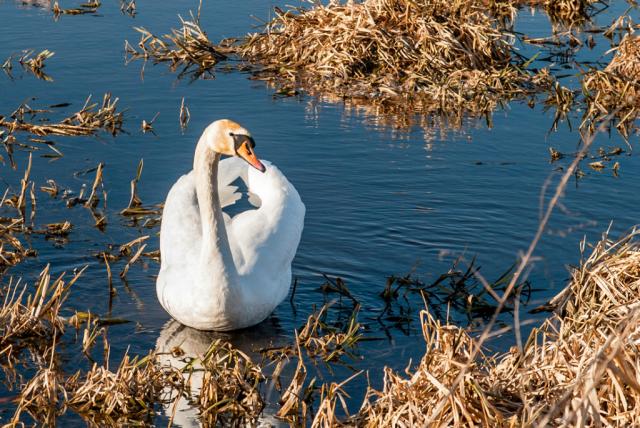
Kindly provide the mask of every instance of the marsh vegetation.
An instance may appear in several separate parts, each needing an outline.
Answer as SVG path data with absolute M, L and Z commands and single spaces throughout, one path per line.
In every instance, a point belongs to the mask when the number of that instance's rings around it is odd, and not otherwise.
M 639 246 L 636 229 L 622 233 L 637 221 L 637 128 L 640 111 L 640 44 L 635 3 L 576 0 L 546 0 L 541 2 L 364 0 L 356 2 L 311 3 L 265 13 L 260 9 L 233 13 L 266 17 L 256 29 L 237 17 L 227 23 L 220 4 L 192 4 L 192 13 L 126 1 L 119 4 L 48 2 L 33 10 L 2 2 L 1 11 L 17 18 L 10 28 L 44 26 L 43 35 L 8 40 L 0 83 L 8 95 L 0 103 L 0 185 L 0 367 L 4 375 L 0 396 L 0 421 L 9 424 L 121 424 L 353 426 L 426 425 L 473 426 L 638 424 L 637 363 Z M 153 287 L 160 257 L 157 235 L 168 184 L 188 170 L 194 137 L 216 116 L 242 115 L 254 121 L 261 150 L 289 171 L 309 209 L 308 227 L 296 262 L 290 297 L 269 320 L 254 330 L 223 334 L 198 332 L 170 322 L 157 304 Z M 97 25 L 124 29 L 85 39 L 86 46 L 70 49 L 67 43 Z

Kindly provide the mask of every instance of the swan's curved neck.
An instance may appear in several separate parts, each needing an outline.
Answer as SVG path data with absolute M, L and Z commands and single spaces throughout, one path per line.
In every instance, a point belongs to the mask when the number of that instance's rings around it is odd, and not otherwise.
M 205 135 L 197 145 L 194 161 L 194 169 L 196 185 L 196 190 L 202 228 L 202 243 L 200 257 L 201 266 L 206 267 L 207 271 L 214 272 L 230 284 L 237 273 L 230 247 L 219 198 L 218 189 L 218 167 L 221 155 L 207 147 Z

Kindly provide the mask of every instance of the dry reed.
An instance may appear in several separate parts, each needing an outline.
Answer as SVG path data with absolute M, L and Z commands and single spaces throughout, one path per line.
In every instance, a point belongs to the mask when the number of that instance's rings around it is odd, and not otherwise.
M 52 407 L 58 407 L 56 414 L 63 413 L 68 407 L 79 413 L 82 417 L 95 424 L 113 426 L 125 423 L 139 423 L 148 420 L 154 414 L 154 404 L 170 401 L 172 397 L 164 397 L 167 386 L 171 387 L 173 391 L 181 391 L 183 379 L 178 371 L 169 367 L 160 367 L 154 354 L 150 354 L 143 358 L 131 358 L 126 354 L 115 372 L 109 370 L 108 366 L 101 366 L 94 364 L 90 370 L 84 374 L 79 371 L 65 379 L 59 371 L 51 367 L 43 367 L 36 374 L 22 389 L 14 418 L 14 424 L 18 421 L 21 413 L 26 410 L 38 420 L 43 420 L 43 416 L 49 416 Z
M 183 67 L 180 76 L 193 71 L 194 77 L 198 77 L 208 72 L 220 61 L 226 59 L 225 55 L 211 42 L 205 32 L 200 26 L 199 17 L 194 17 L 192 13 L 191 20 L 185 20 L 180 16 L 181 29 L 172 29 L 170 33 L 159 37 L 154 35 L 143 27 L 134 27 L 141 34 L 141 38 L 137 45 L 138 49 L 134 48 L 127 40 L 125 44 L 125 51 L 130 59 L 153 59 L 155 63 L 169 62 L 171 70 L 175 71 L 179 67 Z
M 522 351 L 515 348 L 503 356 L 493 357 L 480 354 L 467 366 L 467 361 L 477 343 L 464 329 L 451 325 L 442 325 L 425 310 L 422 314 L 423 333 L 426 341 L 426 350 L 421 362 L 413 371 L 407 369 L 407 377 L 385 368 L 385 383 L 382 391 L 369 390 L 368 396 L 359 412 L 341 423 L 359 426 L 424 426 L 430 420 L 441 426 L 634 426 L 640 423 L 640 383 L 638 379 L 640 323 L 640 242 L 636 239 L 639 232 L 635 231 L 618 241 L 611 241 L 606 234 L 579 266 L 573 270 L 571 284 L 550 302 L 557 310 L 542 326 L 532 332 Z M 455 382 L 463 366 L 465 370 L 461 383 Z M 334 403 L 322 403 L 325 409 L 335 408 L 335 396 Z M 447 397 L 444 406 L 437 405 L 443 397 Z M 584 252 L 586 245 L 583 241 L 581 248 Z
M 41 136 L 50 135 L 75 136 L 95 135 L 100 129 L 115 135 L 122 130 L 123 113 L 116 110 L 118 98 L 112 99 L 111 94 L 105 94 L 101 104 L 91 103 L 91 96 L 88 97 L 82 109 L 57 123 L 34 123 L 26 121 L 23 113 L 17 114 L 25 106 L 21 106 L 8 118 L 0 115 L 0 127 L 8 128 L 9 132 L 22 131 Z M 31 110 L 28 106 L 27 112 L 33 115 L 44 111 Z
M 252 34 L 232 46 L 240 56 L 260 66 L 259 78 L 275 80 L 281 88 L 301 88 L 312 93 L 367 101 L 371 104 L 417 113 L 437 112 L 456 116 L 463 111 L 477 115 L 489 113 L 501 102 L 523 94 L 530 77 L 513 64 L 510 45 L 497 20 L 488 14 L 481 2 L 447 1 L 367 0 L 343 3 L 332 1 L 327 4 L 315 3 L 310 9 L 298 8 L 283 11 L 276 8 L 276 16 L 261 33 Z
M 637 120 L 640 115 L 640 37 L 627 34 L 616 48 L 617 53 L 604 70 L 592 70 L 583 75 L 582 90 L 585 97 L 585 111 L 583 117 L 582 126 L 594 130 L 601 122 L 610 120 L 610 116 L 613 115 L 612 123 L 621 135 L 626 139 L 637 129 Z
M 236 424 L 242 421 L 246 424 L 256 421 L 264 406 L 259 387 L 264 379 L 261 369 L 251 361 L 250 357 L 221 340 L 215 340 L 202 358 L 203 373 L 202 386 L 197 401 L 202 421 L 208 426 L 226 425 L 232 422 Z
M 61 307 L 68 295 L 68 290 L 78 279 L 83 274 L 84 268 L 75 274 L 68 282 L 64 281 L 64 273 L 52 281 L 48 264 L 38 278 L 36 289 L 34 294 L 27 293 L 27 288 L 18 281 L 14 284 L 10 283 L 0 291 L 3 301 L 0 311 L 0 347 L 15 343 L 21 339 L 37 337 L 44 338 L 50 338 L 57 332 L 64 332 L 64 322 L 58 315 Z

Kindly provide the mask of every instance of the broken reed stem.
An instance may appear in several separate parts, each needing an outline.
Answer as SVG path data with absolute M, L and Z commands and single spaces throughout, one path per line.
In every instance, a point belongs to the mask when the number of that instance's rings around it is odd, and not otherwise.
M 555 193 L 549 202 L 543 216 L 540 221 L 536 232 L 526 252 L 517 267 L 515 272 L 503 294 L 493 315 L 485 327 L 465 365 L 450 388 L 447 389 L 447 393 L 439 402 L 434 410 L 433 414 L 436 415 L 443 409 L 452 393 L 463 380 L 469 365 L 473 364 L 480 352 L 481 348 L 490 335 L 497 320 L 525 269 L 528 265 L 532 255 L 544 231 L 554 209 L 560 199 L 569 180 L 575 171 L 582 158 L 588 151 L 592 143 L 595 138 L 595 134 L 585 135 L 581 133 L 581 138 L 583 145 L 580 150 L 578 155 L 567 168 L 556 187 Z M 435 421 L 431 418 L 426 421 L 430 424 Z
M 52 337 L 57 331 L 64 332 L 64 325 L 58 315 L 62 305 L 68 296 L 68 290 L 84 272 L 86 266 L 76 273 L 68 282 L 64 282 L 65 272 L 52 282 L 49 271 L 49 265 L 40 273 L 35 294 L 26 294 L 26 286 L 20 288 L 20 280 L 14 285 L 10 284 L 4 287 L 1 291 L 4 300 L 0 309 L 0 347 L 26 338 L 33 337 Z
M 108 132 L 115 136 L 122 130 L 123 117 L 123 113 L 116 110 L 118 98 L 112 99 L 112 95 L 108 93 L 103 96 L 102 104 L 94 103 L 90 104 L 91 96 L 88 97 L 82 109 L 70 116 L 57 123 L 34 123 L 26 122 L 23 116 L 19 117 L 14 114 L 12 122 L 4 116 L 0 116 L 0 127 L 6 128 L 12 133 L 16 131 L 22 131 L 41 136 L 52 135 L 72 136 L 95 135 L 100 129 Z
M 179 121 L 182 131 L 185 131 L 187 127 L 191 117 L 189 108 L 185 105 L 185 99 L 186 98 L 182 97 L 179 115 Z
M 180 29 L 172 29 L 170 34 L 166 34 L 160 37 L 154 35 L 143 27 L 133 27 L 142 35 L 136 49 L 125 40 L 125 52 L 131 59 L 145 59 L 152 58 L 156 63 L 163 62 L 169 62 L 172 70 L 182 67 L 181 75 L 192 72 L 198 77 L 209 71 L 220 61 L 227 58 L 208 38 L 205 31 L 200 28 L 199 17 L 195 18 L 191 13 L 191 20 L 184 20 L 181 16 L 179 18 L 182 25 Z
M 96 195 L 97 190 L 98 186 L 102 185 L 103 181 L 103 171 L 104 165 L 101 161 L 97 167 L 94 182 L 93 182 L 90 195 L 84 205 L 85 207 L 90 208 L 94 208 L 98 205 L 99 201 L 98 197 Z

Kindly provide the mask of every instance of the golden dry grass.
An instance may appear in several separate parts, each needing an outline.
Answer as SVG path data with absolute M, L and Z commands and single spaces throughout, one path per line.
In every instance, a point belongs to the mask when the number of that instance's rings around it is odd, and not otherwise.
M 584 74 L 582 84 L 585 97 L 586 105 L 582 126 L 586 126 L 593 130 L 601 122 L 613 115 L 615 127 L 625 139 L 629 138 L 631 132 L 637 129 L 637 120 L 640 115 L 640 37 L 629 34 L 625 36 L 618 46 L 616 55 L 604 70 L 593 70 Z
M 428 422 L 440 426 L 637 426 L 640 422 L 640 350 L 638 346 L 640 335 L 640 245 L 637 239 L 638 231 L 634 231 L 616 242 L 605 236 L 572 272 L 572 281 L 553 301 L 557 311 L 539 328 L 534 330 L 521 351 L 515 348 L 501 357 L 480 356 L 467 368 L 463 379 L 453 391 L 449 391 L 475 345 L 474 340 L 464 329 L 451 325 L 442 325 L 426 311 L 421 314 L 426 347 L 425 354 L 418 367 L 402 375 L 386 369 L 383 391 L 370 390 L 364 404 L 357 414 L 342 422 L 357 426 L 425 426 Z M 448 396 L 445 407 L 436 405 L 442 398 Z M 331 409 L 331 403 L 323 403 L 321 408 Z M 316 420 L 331 420 L 325 416 Z M 324 423 L 318 426 L 330 426 L 334 424 Z
M 197 399 L 201 417 L 206 426 L 218 426 L 215 424 L 227 424 L 233 422 L 255 423 L 265 404 L 258 388 L 264 379 L 261 368 L 252 362 L 249 356 L 218 339 L 210 347 L 202 359 L 203 370 L 202 387 Z
M 116 371 L 109 370 L 108 366 L 93 365 L 91 369 L 85 373 L 79 371 L 69 377 L 65 377 L 61 371 L 52 366 L 42 367 L 28 383 L 22 387 L 13 421 L 18 424 L 21 414 L 26 411 L 41 422 L 52 423 L 56 415 L 63 413 L 67 407 L 76 411 L 85 419 L 93 424 L 114 426 L 122 424 L 138 424 L 150 420 L 156 403 L 169 402 L 173 397 L 165 395 L 166 387 L 171 388 L 175 391 L 181 391 L 183 379 L 177 370 L 159 365 L 154 354 L 150 354 L 143 358 L 131 358 L 125 355 Z
M 249 35 L 235 44 L 235 52 L 259 67 L 261 78 L 275 80 L 280 87 L 300 88 L 314 94 L 361 100 L 369 104 L 416 113 L 436 112 L 457 115 L 463 111 L 474 114 L 485 114 L 493 110 L 498 103 L 522 94 L 529 77 L 512 64 L 511 48 L 497 21 L 480 2 L 453 1 L 366 0 L 362 2 L 345 2 L 332 1 L 327 4 L 315 3 L 308 9 L 298 8 L 285 11 L 276 8 L 276 16 L 262 32 Z
M 61 307 L 68 295 L 68 290 L 78 279 L 83 274 L 84 268 L 75 274 L 68 282 L 64 281 L 65 273 L 52 280 L 48 265 L 40 274 L 34 293 L 27 293 L 27 285 L 22 285 L 19 281 L 7 285 L 0 289 L 0 295 L 2 299 L 2 305 L 0 309 L 0 346 L 10 345 L 21 339 L 34 337 L 51 338 L 55 333 L 64 331 L 64 323 L 58 315 Z
M 156 36 L 143 27 L 134 27 L 142 36 L 135 49 L 127 40 L 125 44 L 125 51 L 130 59 L 151 59 L 155 62 L 169 62 L 171 70 L 175 71 L 178 67 L 182 67 L 180 75 L 193 71 L 195 77 L 199 77 L 210 70 L 220 61 L 226 58 L 219 47 L 214 46 L 200 25 L 199 18 L 192 15 L 190 20 L 186 20 L 180 17 L 181 29 L 172 29 L 170 34 Z
M 114 135 L 122 131 L 123 113 L 117 111 L 118 98 L 112 99 L 111 94 L 104 94 L 101 104 L 91 102 L 91 96 L 88 97 L 82 109 L 59 122 L 55 123 L 41 122 L 30 122 L 24 117 L 28 114 L 32 115 L 49 112 L 45 110 L 33 110 L 29 106 L 21 105 L 10 117 L 0 116 L 0 127 L 6 128 L 9 132 L 22 131 L 40 136 L 51 135 L 71 136 L 94 135 L 101 129 Z

